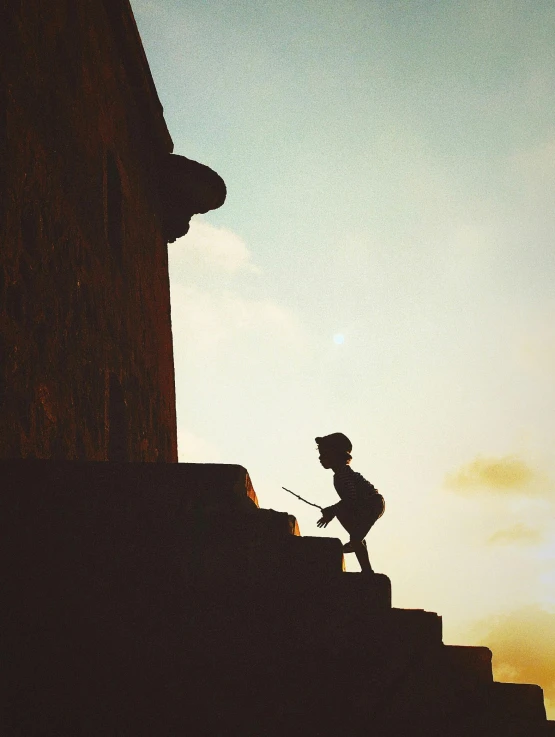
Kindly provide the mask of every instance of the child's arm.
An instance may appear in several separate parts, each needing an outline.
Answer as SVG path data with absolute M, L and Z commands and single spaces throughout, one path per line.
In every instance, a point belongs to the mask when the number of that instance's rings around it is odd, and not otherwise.
M 316 523 L 319 528 L 325 527 L 334 519 L 337 513 L 337 510 L 341 504 L 341 502 L 338 503 L 322 510 L 322 515 L 321 519 Z

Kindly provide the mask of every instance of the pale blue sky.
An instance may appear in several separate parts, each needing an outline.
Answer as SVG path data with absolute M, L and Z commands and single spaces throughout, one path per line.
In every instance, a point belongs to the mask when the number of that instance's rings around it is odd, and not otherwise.
M 353 465 L 384 491 L 388 512 L 368 537 L 375 567 L 392 577 L 395 605 L 431 609 L 443 614 L 447 641 L 477 641 L 476 627 L 499 614 L 510 614 L 527 639 L 532 636 L 517 613 L 530 604 L 545 612 L 555 641 L 554 460 L 555 276 L 555 5 L 550 1 L 414 2 L 205 2 L 133 0 L 134 11 L 177 153 L 206 163 L 224 176 L 229 196 L 222 209 L 195 220 L 189 235 L 169 247 L 181 460 L 242 463 L 250 472 L 262 505 L 296 513 L 303 534 L 318 534 L 313 512 L 279 490 L 282 484 L 324 504 L 335 500 L 330 476 L 318 466 L 313 437 L 339 429 L 354 441 Z M 515 460 L 528 472 L 504 484 L 483 469 L 508 466 Z M 445 482 L 463 468 L 473 477 L 469 488 Z M 336 522 L 325 533 L 342 536 Z M 555 677 L 544 669 L 543 682 Z

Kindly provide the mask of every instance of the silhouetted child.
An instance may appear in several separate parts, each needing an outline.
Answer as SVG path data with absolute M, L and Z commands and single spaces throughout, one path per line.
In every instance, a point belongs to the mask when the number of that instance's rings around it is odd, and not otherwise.
M 360 474 L 350 468 L 352 445 L 348 438 L 342 433 L 334 433 L 323 437 L 316 437 L 318 447 L 320 464 L 325 468 L 331 468 L 334 472 L 334 486 L 341 499 L 338 503 L 322 510 L 322 516 L 317 524 L 319 528 L 326 527 L 335 516 L 350 535 L 350 540 L 343 548 L 344 553 L 354 552 L 361 567 L 362 573 L 373 573 L 364 539 L 375 522 L 383 513 L 385 507 L 384 500 L 375 487 Z

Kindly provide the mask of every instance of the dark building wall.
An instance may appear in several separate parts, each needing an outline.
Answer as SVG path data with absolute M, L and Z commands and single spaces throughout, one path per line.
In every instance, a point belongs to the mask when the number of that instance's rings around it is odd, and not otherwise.
M 158 181 L 161 164 L 173 150 L 128 0 L 57 0 L 53 2 L 0 0 L 0 457 L 177 461 L 174 377 L 166 241 L 161 224 Z

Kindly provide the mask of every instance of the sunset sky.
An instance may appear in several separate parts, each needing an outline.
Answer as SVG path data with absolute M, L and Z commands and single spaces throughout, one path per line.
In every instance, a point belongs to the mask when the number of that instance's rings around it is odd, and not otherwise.
M 316 529 L 317 512 L 284 493 L 282 485 L 324 506 L 336 501 L 331 474 L 318 464 L 314 436 L 341 430 L 353 440 L 353 466 L 375 484 L 385 496 L 388 509 L 368 538 L 372 564 L 392 579 L 394 606 L 435 611 L 443 616 L 445 643 L 492 646 L 497 679 L 541 683 L 555 719 L 555 287 L 555 5 L 552 0 L 518 1 L 393 0 L 202 2 L 190 0 L 131 0 L 176 152 L 213 167 L 227 182 L 228 198 L 222 209 L 194 219 L 189 234 L 169 247 L 180 461 L 239 463 L 248 469 L 262 506 L 296 514 L 303 534 L 347 537 L 336 521 L 323 531 Z

